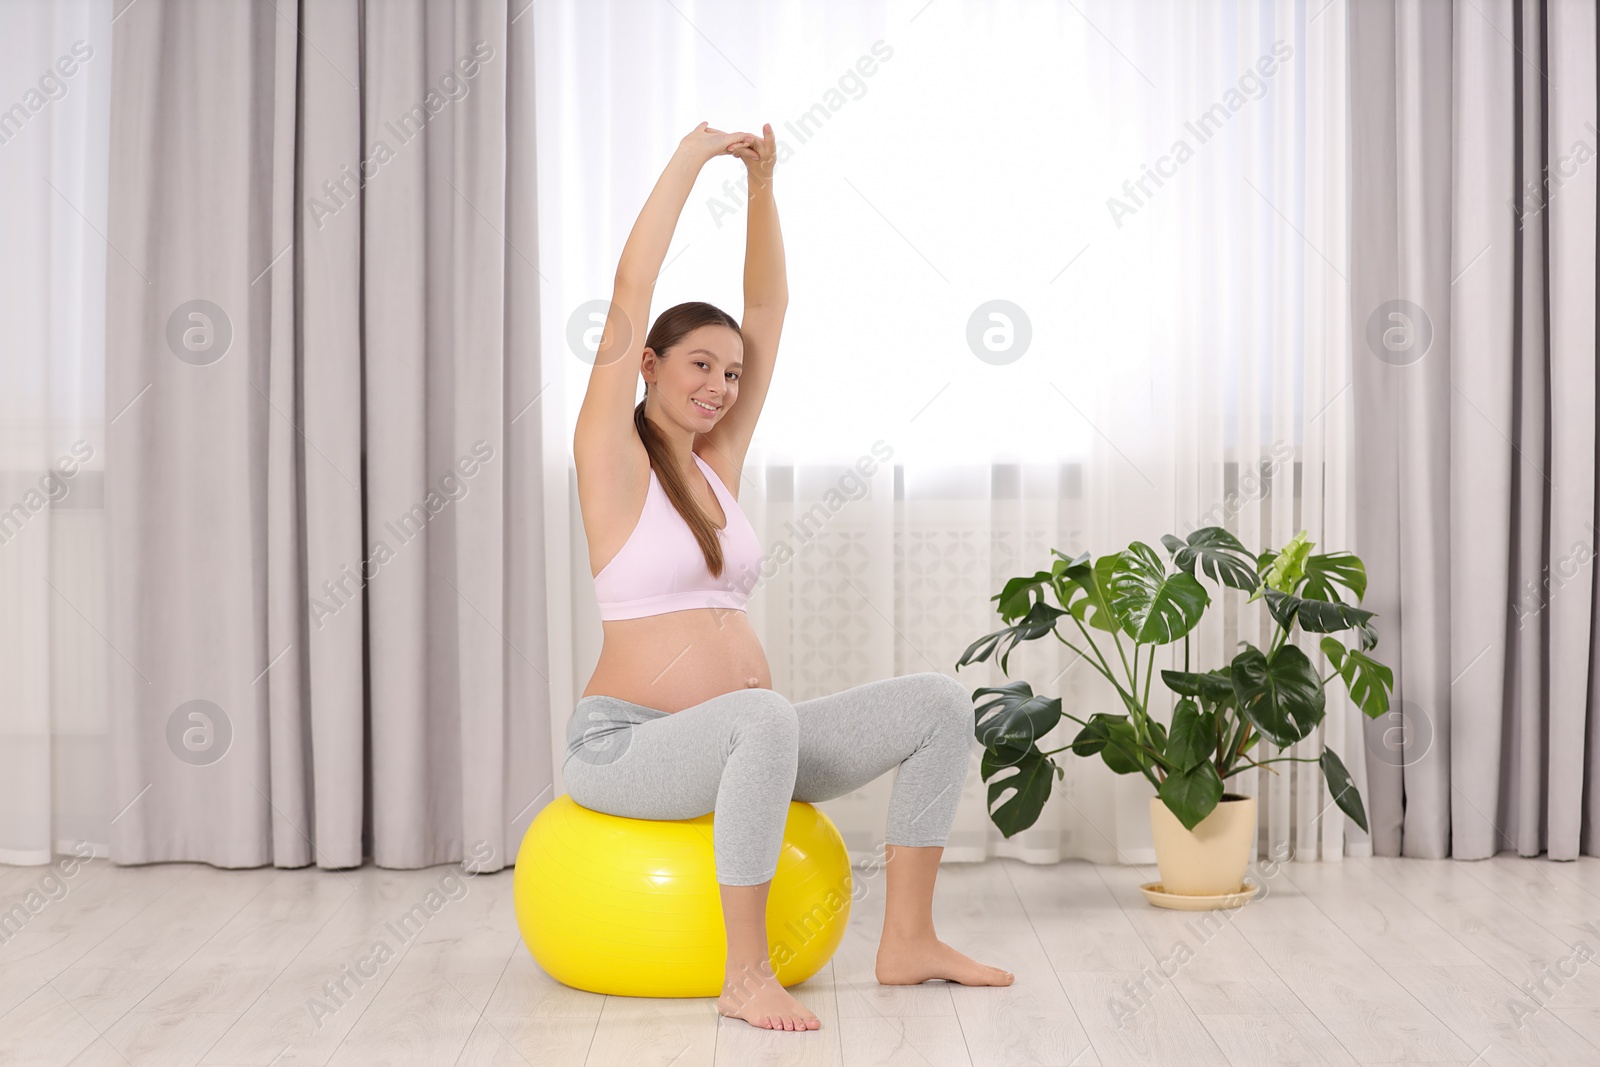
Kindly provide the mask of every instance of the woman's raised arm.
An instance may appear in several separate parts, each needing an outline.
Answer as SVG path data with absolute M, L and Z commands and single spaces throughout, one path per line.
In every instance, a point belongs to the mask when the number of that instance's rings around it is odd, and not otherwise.
M 602 462 L 622 455 L 618 450 L 637 441 L 633 413 L 652 293 L 676 224 L 701 167 L 713 157 L 753 143 L 755 139 L 750 133 L 725 133 L 702 123 L 684 137 L 653 188 L 625 243 L 615 276 L 613 296 L 584 399 L 579 412 L 574 443 L 575 457 L 594 450 Z
M 743 350 L 738 399 L 706 435 L 710 446 L 720 452 L 736 483 L 773 379 L 778 344 L 788 303 L 785 254 L 773 188 L 773 169 L 776 159 L 776 143 L 771 124 L 765 124 L 762 138 L 753 145 L 735 145 L 733 151 L 747 164 L 747 234 L 744 273 L 744 313 L 741 323 Z

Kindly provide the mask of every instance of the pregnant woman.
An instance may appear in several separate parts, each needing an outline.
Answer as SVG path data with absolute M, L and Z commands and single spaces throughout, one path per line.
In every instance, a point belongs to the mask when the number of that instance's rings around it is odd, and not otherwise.
M 968 771 L 974 736 L 974 710 L 964 687 L 945 674 L 925 673 L 883 680 L 794 704 L 771 689 L 770 669 L 744 609 L 759 567 L 761 545 L 737 501 L 742 466 L 772 378 L 787 298 L 784 257 L 773 191 L 774 135 L 719 132 L 703 123 L 684 137 L 644 205 L 622 251 L 608 317 L 577 423 L 574 445 L 580 502 L 604 635 L 597 667 L 569 721 L 564 780 L 575 802 L 624 818 L 678 820 L 715 812 L 713 849 L 727 933 L 726 979 L 717 1011 L 767 1029 L 814 1030 L 821 1022 L 776 981 L 768 952 L 764 914 L 791 800 L 818 802 L 843 795 L 898 767 L 888 812 L 885 920 L 874 973 L 881 984 L 915 984 L 936 978 L 968 985 L 1010 985 L 1011 973 L 976 962 L 937 939 L 932 924 L 933 883 Z M 737 156 L 748 170 L 743 322 L 704 302 L 683 303 L 663 311 L 645 337 L 638 336 L 677 220 L 702 165 L 721 155 Z M 633 404 L 641 372 L 646 384 L 644 401 Z

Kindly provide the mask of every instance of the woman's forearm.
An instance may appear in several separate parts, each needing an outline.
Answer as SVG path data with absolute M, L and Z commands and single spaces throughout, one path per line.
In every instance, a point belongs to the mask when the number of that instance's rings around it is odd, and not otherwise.
M 683 208 L 704 161 L 681 146 L 674 154 L 656 183 L 633 227 L 621 253 L 616 274 L 617 279 L 653 288 Z
M 787 305 L 786 269 L 782 237 L 772 184 L 769 178 L 764 182 L 751 181 L 747 205 L 747 236 L 744 278 L 744 300 L 745 307 Z

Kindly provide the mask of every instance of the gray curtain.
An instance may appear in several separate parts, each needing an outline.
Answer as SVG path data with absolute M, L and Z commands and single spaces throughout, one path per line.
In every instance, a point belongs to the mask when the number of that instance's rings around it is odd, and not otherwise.
M 1600 706 L 1595 685 L 1600 656 L 1596 625 L 1596 280 L 1597 22 L 1593 0 L 1352 0 L 1348 7 L 1352 145 L 1352 300 L 1359 554 L 1367 561 L 1372 586 L 1366 604 L 1381 613 L 1379 657 L 1395 666 L 1395 714 L 1368 725 L 1368 779 L 1374 851 L 1386 855 L 1479 858 L 1507 850 L 1562 859 L 1600 852 Z
M 499 0 L 142 1 L 122 7 L 114 28 L 106 400 L 113 776 L 112 859 L 124 863 L 183 860 L 226 866 L 418 867 L 462 860 L 487 871 L 512 863 L 521 832 L 551 794 L 540 459 L 542 452 L 533 144 L 532 26 Z

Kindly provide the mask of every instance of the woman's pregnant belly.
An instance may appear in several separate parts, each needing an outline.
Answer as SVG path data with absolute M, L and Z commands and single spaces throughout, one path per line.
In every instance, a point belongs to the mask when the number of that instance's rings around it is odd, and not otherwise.
M 771 673 L 763 650 L 743 611 L 700 608 L 632 619 L 605 621 L 603 646 L 595 671 L 581 695 L 607 695 L 666 712 L 676 712 L 731 691 L 746 688 L 771 688 Z

